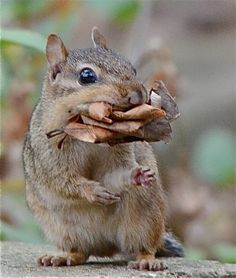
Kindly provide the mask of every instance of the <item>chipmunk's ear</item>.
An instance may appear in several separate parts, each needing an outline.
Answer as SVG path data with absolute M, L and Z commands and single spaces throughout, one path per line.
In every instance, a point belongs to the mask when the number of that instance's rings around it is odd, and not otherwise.
M 52 70 L 53 74 L 52 78 L 55 79 L 57 74 L 61 72 L 63 64 L 65 63 L 68 55 L 68 53 L 61 39 L 55 34 L 50 34 L 48 37 L 46 49 L 46 55 L 49 65 Z
M 92 32 L 92 38 L 94 45 L 94 47 L 99 47 L 107 49 L 107 45 L 105 37 L 100 33 L 97 27 L 93 27 Z

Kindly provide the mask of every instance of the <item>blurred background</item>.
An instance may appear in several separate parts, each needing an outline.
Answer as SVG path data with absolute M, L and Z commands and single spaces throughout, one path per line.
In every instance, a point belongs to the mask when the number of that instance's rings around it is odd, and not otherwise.
M 44 51 L 47 35 L 52 32 L 59 33 L 68 48 L 82 48 L 92 46 L 90 33 L 93 26 L 98 26 L 107 39 L 110 47 L 130 59 L 137 69 L 139 78 L 150 87 L 154 79 L 163 79 L 170 92 L 176 97 L 182 116 L 173 123 L 173 139 L 170 144 L 158 143 L 153 144 L 160 168 L 162 178 L 169 202 L 168 225 L 185 245 L 187 257 L 217 259 L 224 262 L 236 262 L 236 197 L 235 193 L 236 175 L 236 113 L 235 52 L 236 2 L 229 0 L 141 0 L 89 0 L 85 1 L 73 0 L 1 0 L 1 127 L 1 165 L 0 170 L 2 182 L 1 199 L 1 240 L 13 240 L 40 243 L 46 242 L 40 228 L 27 208 L 25 201 L 24 184 L 21 156 L 23 142 L 31 112 L 39 96 L 46 67 Z

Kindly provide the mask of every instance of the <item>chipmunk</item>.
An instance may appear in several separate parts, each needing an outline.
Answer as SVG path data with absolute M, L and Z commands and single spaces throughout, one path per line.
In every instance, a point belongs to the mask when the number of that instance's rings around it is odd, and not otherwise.
M 46 134 L 51 130 L 65 125 L 75 105 L 92 102 L 102 101 L 121 108 L 127 108 L 148 102 L 149 96 L 143 84 L 136 77 L 136 72 L 130 62 L 107 47 L 106 40 L 96 27 L 92 29 L 92 37 L 94 48 L 67 50 L 60 38 L 54 34 L 49 35 L 46 48 L 46 55 L 48 63 L 48 70 L 45 78 L 41 96 L 33 112 L 23 150 L 23 160 L 26 185 L 26 196 L 28 205 L 40 223 L 47 238 L 59 248 L 65 252 L 65 256 L 43 256 L 38 259 L 38 263 L 43 266 L 67 266 L 84 264 L 90 255 L 102 257 L 122 253 L 136 259 L 128 263 L 128 267 L 135 269 L 162 270 L 166 268 L 163 262 L 156 257 L 158 249 L 162 255 L 181 256 L 183 250 L 176 240 L 165 232 L 165 213 L 166 201 L 159 176 L 156 161 L 151 146 L 146 142 L 136 142 L 112 146 L 82 142 L 71 137 L 67 137 L 60 150 L 57 146 L 59 138 L 48 140 Z M 167 249 L 164 248 L 167 241 Z

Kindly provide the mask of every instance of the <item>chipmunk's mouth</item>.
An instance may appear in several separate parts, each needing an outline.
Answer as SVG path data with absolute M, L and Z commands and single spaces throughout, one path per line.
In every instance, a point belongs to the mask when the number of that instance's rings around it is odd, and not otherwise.
M 122 111 L 126 111 L 128 110 L 136 107 L 143 104 L 149 104 L 150 101 L 143 101 L 142 99 L 135 101 L 134 102 L 134 98 L 130 97 L 127 97 L 127 99 L 115 102 L 115 104 L 113 101 L 109 102 L 109 100 L 104 102 L 112 106 L 113 110 Z M 120 102 L 119 103 L 119 104 L 116 103 Z
M 122 111 L 126 111 L 130 109 L 131 108 L 135 107 L 137 105 L 129 105 L 129 107 L 125 106 L 127 107 L 124 107 L 116 105 L 113 104 L 113 105 L 107 102 L 108 104 L 112 105 L 113 110 Z
M 177 105 L 162 82 L 158 82 L 156 87 L 152 89 L 151 102 L 150 104 L 142 103 L 130 109 L 126 106 L 121 106 L 114 103 L 115 101 L 118 102 L 118 99 L 114 100 L 109 104 L 109 97 L 104 102 L 104 98 L 99 97 L 96 102 L 84 103 L 77 105 L 76 106 L 75 114 L 68 117 L 68 123 L 62 128 L 53 130 L 47 133 L 47 137 L 51 138 L 64 133 L 65 134 L 58 144 L 58 148 L 61 148 L 65 141 L 65 139 L 71 137 L 80 141 L 91 143 L 107 143 L 111 145 L 136 141 L 144 141 L 152 142 L 162 140 L 168 143 L 171 137 L 171 129 L 170 122 L 178 117 L 179 113 Z M 125 98 L 124 100 L 123 104 L 125 104 Z

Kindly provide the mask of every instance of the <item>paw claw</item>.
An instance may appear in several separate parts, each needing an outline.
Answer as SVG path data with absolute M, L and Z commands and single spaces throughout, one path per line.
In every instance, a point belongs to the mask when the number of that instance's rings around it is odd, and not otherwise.
M 38 260 L 38 264 L 45 267 L 50 266 L 52 266 L 51 260 L 52 258 L 52 256 L 45 255 L 45 256 L 40 257 Z

